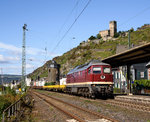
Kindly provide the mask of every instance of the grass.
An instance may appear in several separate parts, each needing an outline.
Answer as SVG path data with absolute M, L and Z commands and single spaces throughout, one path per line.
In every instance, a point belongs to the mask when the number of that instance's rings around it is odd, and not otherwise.
M 84 100 L 85 103 L 91 103 L 93 101 L 88 100 Z

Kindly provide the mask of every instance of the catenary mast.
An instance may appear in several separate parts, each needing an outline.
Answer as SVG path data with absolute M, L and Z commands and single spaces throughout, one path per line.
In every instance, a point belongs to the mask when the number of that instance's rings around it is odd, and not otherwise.
M 22 48 L 22 74 L 21 87 L 22 91 L 25 91 L 26 84 L 25 80 L 26 74 L 26 48 L 25 43 L 26 45 L 25 40 L 25 39 L 27 28 L 26 30 L 27 25 L 25 24 L 24 23 L 23 30 L 23 35 Z

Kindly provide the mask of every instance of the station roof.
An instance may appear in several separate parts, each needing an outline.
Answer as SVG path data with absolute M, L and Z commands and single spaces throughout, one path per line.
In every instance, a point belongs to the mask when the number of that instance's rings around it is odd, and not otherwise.
M 150 68 L 150 63 L 149 61 L 147 65 L 146 63 L 146 67 Z
M 117 54 L 114 55 L 104 59 L 101 61 L 109 64 L 113 67 L 116 67 L 126 65 L 130 65 L 140 63 L 149 62 L 150 60 L 150 43 L 146 43 L 148 44 L 144 44 L 144 45 L 133 48 L 121 53 Z

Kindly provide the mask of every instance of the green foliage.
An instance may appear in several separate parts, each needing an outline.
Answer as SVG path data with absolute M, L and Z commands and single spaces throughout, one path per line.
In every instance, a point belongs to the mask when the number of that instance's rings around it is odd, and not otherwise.
M 134 32 L 134 28 L 132 27 L 130 30 L 130 32 Z
M 100 34 L 97 34 L 96 38 L 97 36 L 97 39 L 101 39 L 102 38 Z
M 116 94 L 123 94 L 124 92 L 120 90 L 122 89 L 118 88 L 115 87 L 113 90 L 113 93 Z
M 119 33 L 115 33 L 114 36 L 114 38 L 118 38 L 120 34 Z
M 21 88 L 21 83 L 17 85 L 18 90 L 20 88 Z
M 40 76 L 40 78 L 44 77 L 48 77 L 48 71 L 46 69 Z
M 44 86 L 55 85 L 55 83 L 53 82 L 47 82 L 49 83 L 45 83 Z
M 147 28 L 143 30 L 134 31 L 130 33 L 130 40 L 132 44 L 137 45 L 139 45 L 142 41 L 143 43 L 146 42 L 150 42 L 149 38 L 150 40 L 150 28 Z M 120 37 L 115 41 L 120 41 L 120 44 L 127 45 L 128 43 L 128 36 L 124 37 Z
M 144 79 L 140 79 L 142 80 L 135 80 L 133 84 L 133 87 L 137 87 L 146 88 L 150 88 L 150 80 Z
M 91 36 L 89 39 L 89 40 L 93 40 L 97 38 L 95 36 Z
M 0 96 L 0 116 L 1 116 L 3 111 L 10 105 L 11 105 L 11 102 L 9 100 L 5 99 L 5 97 L 4 96 Z
M 16 92 L 15 89 L 11 89 L 10 87 L 6 87 L 6 93 L 11 95 L 15 97 L 16 96 Z

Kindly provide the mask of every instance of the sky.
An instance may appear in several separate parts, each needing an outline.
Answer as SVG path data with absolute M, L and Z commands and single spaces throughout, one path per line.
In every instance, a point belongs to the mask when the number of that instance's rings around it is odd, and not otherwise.
M 22 28 L 24 24 L 27 24 L 26 39 L 26 74 L 30 73 L 37 68 L 41 66 L 48 60 L 50 60 L 57 56 L 59 56 L 73 48 L 79 45 L 82 41 L 86 41 L 91 35 L 97 35 L 99 31 L 109 29 L 109 21 L 113 20 L 117 21 L 117 31 L 125 31 L 130 29 L 133 27 L 135 30 L 139 27 L 145 24 L 150 24 L 150 0 L 91 0 L 85 10 L 80 14 L 89 1 L 90 0 L 0 0 L 0 69 L 0 73 L 7 74 L 22 74 L 22 50 L 23 30 Z M 72 23 L 74 25 L 71 27 Z

